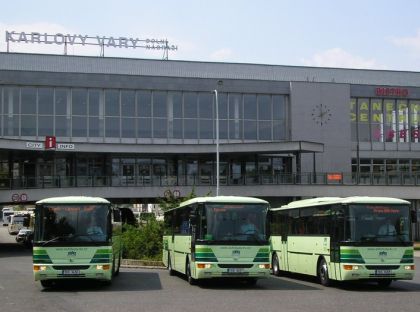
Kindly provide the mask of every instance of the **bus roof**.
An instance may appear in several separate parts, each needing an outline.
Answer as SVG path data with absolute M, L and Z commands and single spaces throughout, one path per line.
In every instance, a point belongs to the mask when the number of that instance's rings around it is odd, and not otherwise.
M 261 204 L 268 204 L 268 202 L 264 200 L 257 198 L 252 197 L 232 196 L 210 196 L 206 197 L 198 197 L 182 202 L 179 207 L 181 207 L 195 203 L 236 203 Z
M 279 208 L 273 208 L 270 210 L 276 210 L 298 208 L 326 205 L 327 204 L 410 204 L 410 202 L 402 199 L 387 197 L 381 197 L 359 196 L 352 196 L 350 197 L 321 197 L 309 199 L 294 201 L 286 205 L 284 205 Z
M 65 196 L 63 197 L 55 197 L 47 198 L 37 201 L 36 204 L 109 204 L 111 203 L 107 200 L 103 198 L 98 197 L 80 196 Z

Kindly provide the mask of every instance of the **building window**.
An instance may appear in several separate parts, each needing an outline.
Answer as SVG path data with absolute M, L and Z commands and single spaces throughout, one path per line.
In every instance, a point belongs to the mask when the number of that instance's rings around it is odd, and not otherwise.
M 119 91 L 115 90 L 105 90 L 105 115 L 108 116 L 120 116 L 119 93 Z
M 24 136 L 36 136 L 36 129 L 37 131 L 36 122 L 36 115 L 22 115 L 21 118 L 22 127 L 21 128 L 21 135 Z
M 98 138 L 134 138 L 147 139 L 158 138 L 165 139 L 214 140 L 216 136 L 215 95 L 209 92 L 157 91 L 48 87 L 36 87 L 32 86 L 16 87 L 3 87 L 1 99 L 2 107 L 2 135 L 7 136 L 41 136 L 54 135 L 59 137 Z M 269 141 L 286 139 L 286 97 L 282 95 L 227 93 L 219 93 L 218 98 L 219 138 L 223 140 Z M 417 121 L 417 109 L 407 108 L 402 112 L 403 103 L 399 103 L 399 119 L 407 117 L 405 124 L 396 124 L 400 132 L 409 126 L 408 119 Z
M 135 91 L 121 91 L 121 115 L 124 117 L 134 117 L 135 115 Z
M 22 88 L 21 89 L 21 114 L 36 114 L 37 112 L 37 89 L 32 87 L 24 87 Z
M 87 96 L 88 94 L 86 89 L 73 89 L 72 92 L 72 115 L 86 116 L 87 114 Z
M 72 136 L 75 137 L 86 137 L 87 135 L 87 118 L 84 116 L 73 116 L 72 119 Z
M 152 105 L 151 92 L 149 91 L 137 91 L 137 116 L 140 117 L 151 117 L 152 115 Z
M 52 88 L 39 88 L 38 91 L 38 114 L 43 115 L 53 115 L 54 111 L 54 104 L 53 106 L 54 100 L 54 89 Z
M 121 136 L 124 138 L 135 138 L 136 136 L 136 130 L 135 125 L 136 119 L 134 118 L 122 118 L 121 125 Z
M 167 97 L 166 92 L 158 91 L 154 91 L 153 94 L 153 115 L 154 117 L 165 118 L 167 117 Z
M 120 136 L 120 118 L 116 117 L 106 117 L 105 122 L 105 137 L 110 138 L 119 138 Z

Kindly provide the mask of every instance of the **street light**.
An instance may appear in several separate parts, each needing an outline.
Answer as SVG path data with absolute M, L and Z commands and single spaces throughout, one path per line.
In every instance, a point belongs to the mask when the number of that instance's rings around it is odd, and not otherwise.
M 217 90 L 213 90 L 213 91 L 215 95 L 215 102 L 216 110 L 215 108 L 216 116 L 216 196 L 219 196 L 219 186 L 220 188 L 219 179 L 219 125 L 218 106 L 218 92 Z

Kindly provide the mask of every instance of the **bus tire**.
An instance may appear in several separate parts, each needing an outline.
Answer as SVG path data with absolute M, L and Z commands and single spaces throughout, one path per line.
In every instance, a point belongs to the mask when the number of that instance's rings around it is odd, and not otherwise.
M 281 276 L 280 275 L 281 270 L 280 272 L 279 260 L 277 254 L 278 253 L 274 253 L 272 257 L 272 271 L 273 275 L 277 276 Z
M 114 277 L 116 274 L 115 261 L 115 257 L 114 257 L 112 262 L 111 273 L 111 277 Z
M 329 276 L 328 267 L 326 260 L 323 258 L 321 258 L 318 262 L 318 264 L 317 273 L 320 284 L 326 287 L 330 286 L 331 281 L 330 280 Z
M 186 267 L 186 272 L 187 280 L 190 285 L 194 285 L 196 284 L 196 280 L 191 276 L 191 270 L 190 261 L 187 260 Z
M 170 276 L 173 276 L 175 272 L 174 272 L 171 262 L 171 258 L 169 254 L 168 255 L 168 271 Z
M 117 268 L 116 268 L 115 272 L 115 276 L 119 275 L 121 263 L 122 256 L 121 258 L 121 252 L 119 255 Z

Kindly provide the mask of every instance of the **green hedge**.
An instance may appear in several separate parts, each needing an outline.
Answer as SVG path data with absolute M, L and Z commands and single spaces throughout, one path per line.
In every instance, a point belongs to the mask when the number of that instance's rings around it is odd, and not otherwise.
M 164 223 L 151 219 L 147 223 L 143 224 L 138 227 L 128 225 L 124 225 L 123 240 L 123 258 L 130 259 L 155 260 L 162 260 L 162 246 L 163 224 Z

